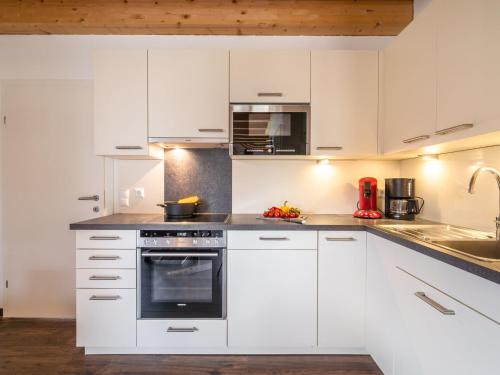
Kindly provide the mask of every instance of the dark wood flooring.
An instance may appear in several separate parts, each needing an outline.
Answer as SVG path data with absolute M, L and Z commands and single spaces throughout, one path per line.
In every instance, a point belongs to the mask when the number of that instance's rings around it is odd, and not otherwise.
M 112 355 L 84 356 L 82 348 L 75 348 L 75 322 L 70 320 L 16 319 L 0 318 L 0 374 L 18 375 L 33 374 L 67 375 L 78 374 L 97 374 L 101 375 L 128 374 L 203 375 L 230 375 L 245 374 L 276 375 L 280 374 L 293 375 L 303 374 L 320 375 L 355 375 L 382 374 L 370 356 L 327 355 L 307 356 L 192 356 L 166 355 Z

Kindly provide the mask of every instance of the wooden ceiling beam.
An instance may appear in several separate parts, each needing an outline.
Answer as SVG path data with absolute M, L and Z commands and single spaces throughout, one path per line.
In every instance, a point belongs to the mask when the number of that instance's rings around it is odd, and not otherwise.
M 396 35 L 413 19 L 413 0 L 108 0 L 0 0 L 0 34 L 95 34 L 178 35 L 349 35 L 363 36 L 384 35 Z

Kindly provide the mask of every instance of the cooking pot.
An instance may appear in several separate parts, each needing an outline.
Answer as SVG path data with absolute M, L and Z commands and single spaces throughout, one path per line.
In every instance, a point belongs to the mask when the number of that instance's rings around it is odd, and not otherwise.
M 167 201 L 162 204 L 156 205 L 165 208 L 165 215 L 171 218 L 187 218 L 192 217 L 195 213 L 198 203 L 180 203 L 173 201 Z

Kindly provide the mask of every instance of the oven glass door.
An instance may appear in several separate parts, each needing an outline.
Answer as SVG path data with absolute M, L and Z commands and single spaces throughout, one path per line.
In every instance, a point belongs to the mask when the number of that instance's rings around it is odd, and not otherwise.
M 223 318 L 224 266 L 224 251 L 220 249 L 205 249 L 201 250 L 191 249 L 141 249 L 141 295 L 140 318 Z
M 308 155 L 308 127 L 309 107 L 302 105 L 275 105 L 271 106 L 257 105 L 232 105 L 232 155 Z

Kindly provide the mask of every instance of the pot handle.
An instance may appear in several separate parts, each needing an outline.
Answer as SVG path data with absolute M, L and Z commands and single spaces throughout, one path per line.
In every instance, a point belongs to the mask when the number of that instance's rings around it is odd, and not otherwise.
M 157 204 L 157 206 L 164 208 L 168 207 L 164 204 Z

